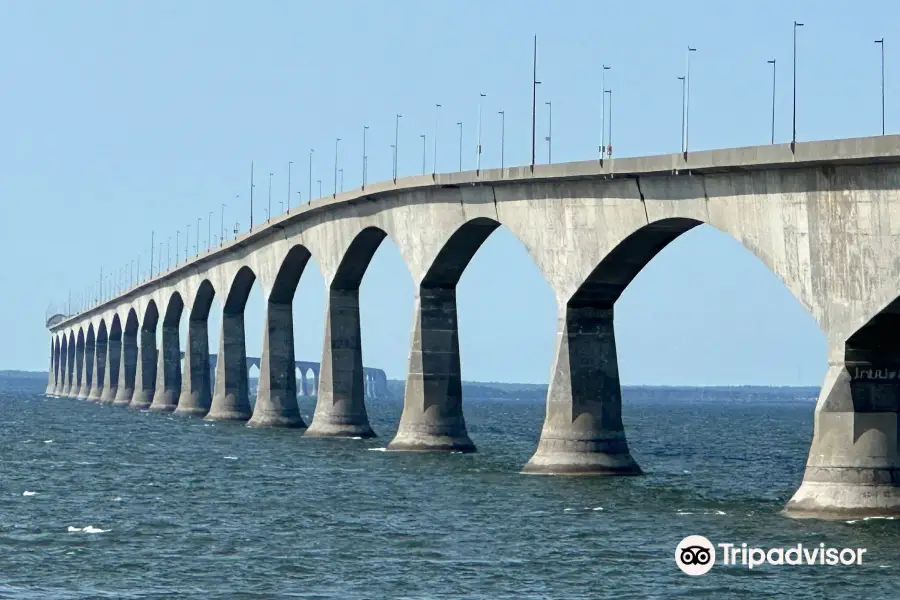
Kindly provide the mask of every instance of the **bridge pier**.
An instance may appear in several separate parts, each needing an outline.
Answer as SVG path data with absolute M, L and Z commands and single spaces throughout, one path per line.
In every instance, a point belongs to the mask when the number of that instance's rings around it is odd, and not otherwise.
M 113 405 L 125 406 L 129 405 L 132 399 L 134 393 L 137 357 L 137 330 L 131 331 L 127 328 L 123 332 L 122 337 L 121 352 L 119 362 L 119 377 Z
M 900 515 L 900 454 L 898 450 L 898 423 L 900 419 L 900 352 L 877 360 L 866 360 L 831 362 L 815 411 L 813 439 L 802 483 L 783 511 L 789 516 L 837 519 Z
M 70 343 L 66 348 L 63 358 L 63 390 L 62 395 L 66 397 L 75 397 L 77 394 L 77 390 L 73 390 L 72 373 L 74 369 L 74 347 Z
M 370 425 L 365 404 L 365 385 L 362 357 L 359 306 L 359 288 L 348 290 L 330 289 L 326 316 L 325 333 L 316 406 L 312 423 L 305 434 L 316 437 L 376 437 Z
M 294 346 L 292 306 L 291 302 L 279 303 L 270 300 L 267 304 L 267 309 L 256 400 L 252 415 L 247 425 L 258 427 L 290 427 L 305 428 L 306 424 L 301 417 L 297 403 L 296 366 Z
M 157 354 L 155 329 L 149 330 L 142 327 L 137 351 L 135 377 L 135 389 L 129 407 L 141 410 L 149 408 L 154 396 L 156 377 Z
M 204 417 L 209 411 L 211 403 L 211 388 L 209 363 L 208 332 L 207 318 L 201 319 L 189 319 L 184 362 L 184 373 L 180 395 L 175 414 Z
M 77 376 L 71 396 L 81 400 L 87 400 L 89 396 L 93 379 L 94 359 L 96 349 L 93 339 L 89 337 L 81 347 L 80 351 L 76 350 L 75 363 L 75 372 L 81 374 Z
M 552 378 L 548 391 L 545 419 L 537 450 L 522 470 L 525 474 L 605 475 L 636 475 L 642 472 L 630 454 L 621 417 L 621 394 L 613 322 L 613 308 L 584 307 L 567 307 L 559 321 Z
M 403 410 L 397 434 L 388 446 L 389 450 L 474 452 L 476 449 L 467 432 L 462 409 L 462 396 L 455 287 L 445 288 L 421 288 L 415 299 L 415 316 Z
M 121 333 L 117 334 L 111 333 L 109 337 L 105 357 L 105 365 L 104 369 L 105 375 L 100 395 L 99 402 L 103 404 L 110 404 L 114 401 L 118 386 L 121 351 Z
M 246 360 L 243 306 L 242 304 L 239 311 L 231 312 L 223 309 L 219 351 L 216 365 L 215 388 L 209 412 L 204 418 L 215 421 L 248 421 L 252 415 L 249 399 L 249 389 Z
M 95 342 L 93 357 L 90 367 L 92 374 L 88 377 L 89 389 L 87 399 L 93 401 L 99 401 L 102 393 L 106 364 L 106 360 L 107 344 L 105 339 L 102 340 L 98 337 Z
M 181 373 L 178 322 L 176 319 L 174 324 L 164 322 L 162 326 L 162 348 L 158 355 L 158 361 L 156 371 L 156 380 L 153 398 L 148 410 L 155 412 L 170 412 L 175 410 L 181 389 Z

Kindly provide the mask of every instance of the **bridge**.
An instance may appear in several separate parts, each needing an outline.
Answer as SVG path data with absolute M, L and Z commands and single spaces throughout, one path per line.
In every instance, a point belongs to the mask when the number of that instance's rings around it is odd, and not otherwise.
M 828 339 L 828 370 L 815 411 L 814 434 L 802 483 L 785 508 L 787 515 L 838 518 L 900 513 L 900 458 L 897 450 L 900 383 L 900 136 L 886 136 L 632 158 L 612 159 L 419 176 L 378 183 L 312 202 L 128 289 L 121 295 L 51 323 L 51 365 L 47 393 L 109 401 L 219 420 L 245 421 L 254 426 L 305 426 L 297 410 L 292 307 L 296 285 L 311 255 L 321 266 L 328 291 L 317 405 L 306 436 L 373 436 L 365 408 L 358 289 L 375 250 L 390 235 L 411 272 L 415 289 L 415 311 L 402 416 L 390 450 L 475 451 L 464 420 L 457 324 L 456 285 L 470 260 L 493 230 L 506 226 L 523 244 L 554 291 L 558 308 L 558 328 L 542 433 L 524 473 L 634 476 L 642 472 L 630 453 L 621 417 L 621 399 L 613 322 L 615 302 L 632 279 L 666 244 L 704 222 L 732 236 L 771 269 L 814 317 Z M 255 408 L 249 404 L 243 313 L 252 284 L 259 280 L 267 310 Z M 210 377 L 207 319 L 215 296 L 222 298 L 221 332 L 214 378 Z M 179 320 L 187 312 L 185 371 L 180 368 Z M 161 328 L 161 347 L 157 353 L 157 328 Z

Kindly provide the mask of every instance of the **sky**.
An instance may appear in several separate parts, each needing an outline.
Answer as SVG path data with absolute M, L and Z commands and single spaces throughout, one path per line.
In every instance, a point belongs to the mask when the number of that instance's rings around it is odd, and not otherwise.
M 464 169 L 473 168 L 479 94 L 484 94 L 483 167 L 500 165 L 500 109 L 506 113 L 505 162 L 510 165 L 530 162 L 532 45 L 538 35 L 538 161 L 547 160 L 548 101 L 552 101 L 553 162 L 594 158 L 600 135 L 601 64 L 611 65 L 605 80 L 615 99 L 611 121 L 615 157 L 680 151 L 681 85 L 687 45 L 692 45 L 690 139 L 692 151 L 769 143 L 773 71 L 767 61 L 776 58 L 776 140 L 790 141 L 792 21 L 798 20 L 797 130 L 800 141 L 862 136 L 881 133 L 881 53 L 874 40 L 891 35 L 886 24 L 899 22 L 900 5 L 890 2 L 846 3 L 834 1 L 638 2 L 491 0 L 332 0 L 328 2 L 173 0 L 151 2 L 6 0 L 0 3 L 0 292 L 0 369 L 46 370 L 50 358 L 44 311 L 106 274 L 138 262 L 146 273 L 152 237 L 172 247 L 190 225 L 192 254 L 200 217 L 200 248 L 218 231 L 223 202 L 226 229 L 247 229 L 250 162 L 256 168 L 256 221 L 263 221 L 271 172 L 273 211 L 286 201 L 288 161 L 293 161 L 291 202 L 308 201 L 310 148 L 314 148 L 312 194 L 332 192 L 336 137 L 346 189 L 360 185 L 363 129 L 368 124 L 369 182 L 390 178 L 395 115 L 401 112 L 398 163 L 400 176 L 421 172 L 423 132 L 431 166 L 436 104 L 440 102 L 437 169 L 445 172 L 459 169 L 459 121 L 463 122 Z M 825 336 L 784 285 L 739 243 L 706 225 L 675 240 L 638 275 L 616 304 L 615 329 L 623 384 L 670 385 L 820 385 L 826 368 Z M 554 350 L 556 306 L 550 289 L 520 243 L 502 227 L 479 250 L 457 287 L 463 380 L 547 383 Z M 389 238 L 381 246 L 360 288 L 364 363 L 399 379 L 406 374 L 414 292 L 411 276 Z M 297 359 L 321 359 L 325 285 L 314 260 L 306 269 L 294 300 Z M 899 56 L 890 37 L 885 41 L 888 133 L 900 129 L 900 112 L 892 110 Z M 246 312 L 247 354 L 258 355 L 262 340 L 263 302 L 255 288 Z M 218 319 L 210 317 L 210 347 L 218 347 Z

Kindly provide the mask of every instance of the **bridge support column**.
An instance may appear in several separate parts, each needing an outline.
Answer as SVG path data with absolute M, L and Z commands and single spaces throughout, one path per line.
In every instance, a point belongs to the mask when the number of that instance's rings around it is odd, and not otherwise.
M 567 307 L 565 314 L 559 320 L 552 379 L 548 391 L 545 419 L 537 450 L 523 469 L 523 473 L 538 474 L 605 475 L 636 475 L 642 472 L 630 454 L 621 418 L 621 396 L 613 322 L 613 308 Z
M 88 400 L 94 375 L 94 363 L 96 348 L 94 343 L 85 343 L 81 352 L 76 354 L 75 367 L 75 371 L 80 374 L 76 379 L 72 396 L 82 400 Z
M 898 450 L 898 422 L 900 418 L 900 355 L 886 360 L 830 364 L 815 411 L 814 433 L 803 481 L 784 509 L 787 516 L 835 519 L 900 515 L 900 454 Z
M 229 314 L 223 310 L 222 325 L 216 370 L 215 387 L 210 409 L 205 418 L 209 420 L 222 421 L 248 421 L 251 417 L 246 358 L 243 306 L 238 314 Z
M 155 330 L 142 329 L 137 350 L 135 377 L 135 389 L 129 407 L 137 409 L 148 409 L 153 400 L 156 380 L 157 350 Z
M 48 383 L 45 389 L 45 396 L 51 396 L 54 394 L 55 387 L 55 360 L 56 354 L 55 345 L 51 337 L 51 344 L 50 363 L 48 371 Z
M 365 404 L 365 384 L 362 358 L 358 288 L 350 290 L 330 290 L 326 316 L 325 333 L 316 406 L 312 423 L 305 434 L 320 437 L 376 437 L 370 425 Z
M 130 404 L 134 393 L 135 387 L 137 360 L 137 335 L 136 331 L 132 333 L 124 331 L 122 335 L 121 353 L 119 361 L 119 377 L 113 405 L 126 406 Z
M 103 404 L 110 404 L 114 401 L 118 388 L 120 360 L 121 356 L 121 337 L 110 335 L 108 341 L 108 345 L 105 357 L 106 361 L 104 370 L 105 375 L 99 401 Z
M 388 450 L 441 451 L 475 452 L 475 447 L 467 433 L 463 413 L 455 288 L 421 288 L 415 300 L 415 316 L 403 410 L 397 434 L 388 446 Z
M 307 427 L 300 414 L 296 399 L 297 391 L 296 386 L 292 307 L 290 303 L 275 303 L 268 301 L 256 401 L 251 419 L 247 425 L 259 427 Z
M 181 364 L 178 326 L 177 322 L 173 325 L 163 323 L 162 328 L 162 348 L 158 353 L 158 360 L 156 371 L 157 376 L 153 398 L 148 410 L 155 412 L 170 412 L 175 410 L 181 389 Z
M 90 367 L 92 376 L 88 377 L 89 383 L 89 390 L 87 399 L 93 401 L 99 401 L 102 393 L 103 387 L 106 364 L 107 343 L 98 339 L 95 343 L 93 357 Z
M 63 362 L 63 384 L 62 395 L 66 397 L 76 397 L 78 390 L 74 388 L 72 373 L 74 370 L 74 348 L 71 349 L 71 353 L 68 347 L 62 358 Z
M 208 412 L 211 404 L 210 361 L 209 356 L 207 319 L 188 320 L 188 330 L 185 348 L 184 365 L 185 371 L 182 381 L 182 387 L 175 414 L 204 417 Z

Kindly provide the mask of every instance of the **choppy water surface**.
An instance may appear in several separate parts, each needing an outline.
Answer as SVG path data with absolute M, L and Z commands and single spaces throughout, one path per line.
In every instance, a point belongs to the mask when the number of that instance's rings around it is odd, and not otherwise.
M 626 427 L 633 453 L 647 474 L 642 477 L 601 479 L 525 476 L 517 472 L 535 449 L 543 416 L 543 404 L 506 401 L 465 401 L 466 419 L 479 453 L 470 456 L 380 452 L 395 431 L 401 408 L 400 401 L 370 403 L 371 422 L 382 437 L 372 441 L 306 439 L 297 431 L 258 430 L 31 394 L 0 393 L 0 598 L 31 598 L 517 598 L 761 597 L 774 594 L 795 598 L 850 597 L 897 598 L 900 521 L 878 520 L 847 522 L 794 521 L 777 514 L 800 482 L 812 431 L 813 401 L 696 390 L 694 394 L 639 390 L 625 392 Z M 862 567 L 788 566 L 755 569 L 715 567 L 709 575 L 690 578 L 674 566 L 674 547 L 688 534 L 702 534 L 714 541 L 763 546 L 819 545 L 868 548 Z M 314 406 L 301 404 L 308 421 Z

